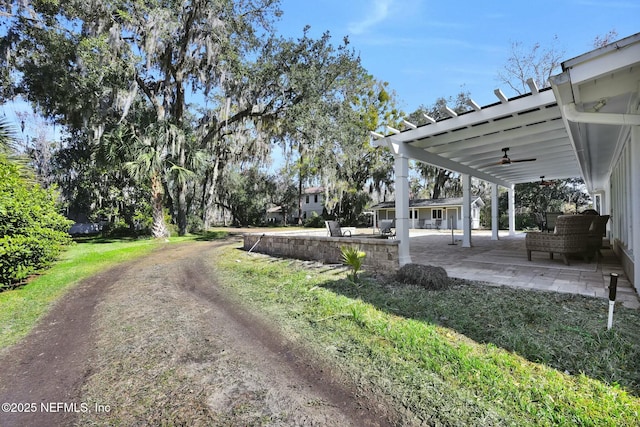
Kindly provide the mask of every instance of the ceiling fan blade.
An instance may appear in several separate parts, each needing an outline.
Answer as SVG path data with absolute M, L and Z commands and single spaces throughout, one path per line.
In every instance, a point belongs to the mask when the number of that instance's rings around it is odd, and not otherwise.
M 531 159 L 523 159 L 511 160 L 511 163 L 528 162 L 535 161 L 538 159 L 534 158 L 529 158 Z
M 504 164 L 500 161 L 498 162 L 497 162 L 486 164 L 479 167 L 481 168 L 487 168 L 502 165 Z

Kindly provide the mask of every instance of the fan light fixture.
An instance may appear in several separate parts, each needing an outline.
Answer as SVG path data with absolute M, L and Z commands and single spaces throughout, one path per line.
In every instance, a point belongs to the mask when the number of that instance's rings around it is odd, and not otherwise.
M 513 160 L 507 155 L 509 148 L 507 147 L 508 148 L 504 148 L 501 150 L 505 153 L 504 154 L 501 159 L 497 164 L 502 165 L 509 165 L 513 163 L 525 162 L 529 162 L 537 160 L 535 159 L 537 158 L 521 159 L 517 159 Z

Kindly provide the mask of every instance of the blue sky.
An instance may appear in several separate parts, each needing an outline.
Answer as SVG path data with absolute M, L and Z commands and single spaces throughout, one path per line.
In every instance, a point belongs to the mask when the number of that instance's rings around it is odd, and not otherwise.
M 500 1 L 364 0 L 280 0 L 284 15 L 277 24 L 278 31 L 284 36 L 299 37 L 305 24 L 311 25 L 311 36 L 318 37 L 328 29 L 337 45 L 345 35 L 349 37 L 352 47 L 360 56 L 364 67 L 378 79 L 389 82 L 389 87 L 396 92 L 400 106 L 408 114 L 422 104 L 429 106 L 439 97 L 455 96 L 462 90 L 470 92 L 472 98 L 481 105 L 498 102 L 492 90 L 499 88 L 509 97 L 517 95 L 498 81 L 497 74 L 505 66 L 513 42 L 521 42 L 528 48 L 538 41 L 542 46 L 552 44 L 555 35 L 558 39 L 556 46 L 565 52 L 562 60 L 567 60 L 593 49 L 593 41 L 614 29 L 618 34 L 616 40 L 640 32 L 640 0 L 576 0 Z

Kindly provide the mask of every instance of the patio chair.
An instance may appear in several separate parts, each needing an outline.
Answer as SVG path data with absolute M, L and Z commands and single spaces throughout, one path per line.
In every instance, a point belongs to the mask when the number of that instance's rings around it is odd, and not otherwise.
M 590 216 L 593 220 L 588 233 L 588 248 L 589 256 L 595 256 L 596 261 L 599 261 L 602 256 L 601 250 L 603 246 L 603 238 L 606 233 L 606 225 L 610 217 L 609 215 Z
M 589 230 L 594 217 L 587 215 L 561 215 L 556 218 L 555 225 L 555 229 L 554 233 L 532 232 L 526 233 L 525 242 L 528 260 L 531 261 L 531 255 L 532 251 L 548 252 L 551 260 L 555 252 L 562 255 L 565 264 L 569 265 L 568 256 L 572 254 L 580 254 L 588 261 L 589 250 L 588 246 L 589 242 Z
M 556 221 L 559 216 L 563 215 L 563 213 L 561 212 L 546 212 L 545 215 L 544 227 L 546 232 L 553 232 L 556 226 Z
M 343 232 L 340 225 L 338 221 L 325 221 L 325 224 L 327 228 L 328 232 L 331 237 L 350 237 L 351 235 L 350 229 Z
M 390 238 L 395 238 L 396 234 L 394 229 L 394 220 L 381 220 L 380 223 L 380 234 L 385 237 Z

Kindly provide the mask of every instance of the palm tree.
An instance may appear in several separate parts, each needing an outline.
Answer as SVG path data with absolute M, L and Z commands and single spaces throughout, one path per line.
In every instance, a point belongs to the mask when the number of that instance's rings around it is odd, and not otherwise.
M 136 181 L 149 186 L 151 194 L 152 222 L 152 237 L 159 238 L 169 237 L 169 232 L 164 217 L 164 199 L 165 193 L 163 180 L 167 171 L 168 144 L 166 138 L 170 124 L 157 122 L 150 124 L 141 132 L 137 132 L 132 126 L 123 124 L 104 136 L 100 148 L 100 156 L 110 164 L 122 164 L 127 173 Z
M 11 124 L 5 119 L 0 119 L 0 157 L 1 155 L 18 168 L 18 172 L 22 178 L 29 182 L 35 182 L 34 172 L 30 164 L 29 159 L 26 155 L 18 153 L 16 143 L 16 134 Z
M 6 120 L 7 119 L 0 118 L 0 154 L 9 155 L 14 149 L 14 133 L 10 125 Z

